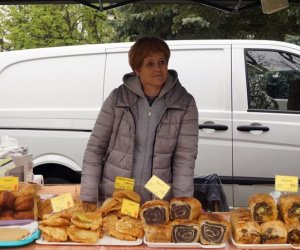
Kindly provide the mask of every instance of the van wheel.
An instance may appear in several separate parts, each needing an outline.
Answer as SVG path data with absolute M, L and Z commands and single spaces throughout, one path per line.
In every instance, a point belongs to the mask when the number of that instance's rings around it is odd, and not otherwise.
M 71 184 L 76 184 L 80 183 L 81 179 L 81 174 L 80 172 L 76 172 L 62 165 L 56 164 L 44 164 L 46 165 L 35 166 L 33 170 L 34 174 L 39 174 L 43 175 L 45 184 L 68 184 L 73 183 Z

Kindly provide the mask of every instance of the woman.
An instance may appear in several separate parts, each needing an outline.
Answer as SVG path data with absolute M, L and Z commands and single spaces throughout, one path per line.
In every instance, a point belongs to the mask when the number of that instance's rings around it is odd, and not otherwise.
M 81 197 L 82 201 L 96 202 L 97 198 L 101 200 L 110 196 L 114 190 L 114 183 L 116 175 L 135 179 L 135 189 L 141 196 L 143 202 L 152 198 L 151 194 L 143 187 L 153 174 L 172 186 L 172 190 L 168 198 L 175 196 L 193 196 L 193 175 L 197 153 L 198 131 L 198 112 L 194 98 L 181 86 L 176 71 L 167 69 L 170 56 L 170 51 L 168 46 L 162 39 L 154 37 L 144 37 L 137 40 L 129 52 L 129 64 L 134 72 L 123 75 L 123 84 L 113 91 L 103 104 L 85 151 L 82 170 L 81 187 Z

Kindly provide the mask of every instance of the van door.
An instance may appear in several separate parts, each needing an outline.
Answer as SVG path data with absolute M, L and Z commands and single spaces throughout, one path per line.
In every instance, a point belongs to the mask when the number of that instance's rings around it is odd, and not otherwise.
M 200 44 L 170 45 L 172 52 L 169 64 L 169 68 L 175 69 L 178 73 L 180 82 L 194 97 L 196 101 L 199 115 L 199 132 L 198 153 L 195 170 L 194 177 L 204 176 L 210 174 L 217 174 L 221 177 L 223 184 L 232 179 L 232 136 L 231 113 L 231 59 L 230 46 L 222 44 L 215 45 L 207 44 L 201 44 L 201 40 L 196 42 Z M 232 204 L 232 185 L 224 185 L 228 203 Z M 194 188 L 197 189 L 197 183 Z
M 236 182 L 244 185 L 236 185 L 234 188 L 235 206 L 246 206 L 248 197 L 253 193 L 274 191 L 274 175 L 287 175 L 300 176 L 300 170 L 300 57 L 300 51 L 273 43 L 264 45 L 254 46 L 235 45 L 233 51 L 233 174 Z

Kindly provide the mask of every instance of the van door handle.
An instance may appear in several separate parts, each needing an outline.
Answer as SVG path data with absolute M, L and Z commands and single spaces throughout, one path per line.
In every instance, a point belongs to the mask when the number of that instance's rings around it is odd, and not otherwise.
M 220 131 L 222 130 L 225 131 L 223 130 L 228 130 L 228 126 L 227 125 L 217 124 L 199 124 L 199 129 L 212 129 Z
M 251 131 L 269 131 L 269 127 L 263 126 L 247 125 L 239 125 L 241 126 L 237 126 L 237 130 L 246 132 Z

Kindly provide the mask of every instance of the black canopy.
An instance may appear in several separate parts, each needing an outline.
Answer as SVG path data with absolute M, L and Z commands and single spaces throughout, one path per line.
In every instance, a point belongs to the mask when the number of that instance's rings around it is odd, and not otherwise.
M 82 4 L 95 9 L 102 11 L 114 8 L 133 3 L 154 4 L 196 4 L 209 6 L 221 10 L 233 13 L 237 13 L 247 9 L 259 7 L 261 6 L 261 0 L 72 0 L 74 1 L 68 0 L 0 0 L 0 5 L 5 5 L 28 4 Z M 300 5 L 300 0 L 289 0 L 289 5 Z M 271 0 L 269 1 L 275 1 Z

